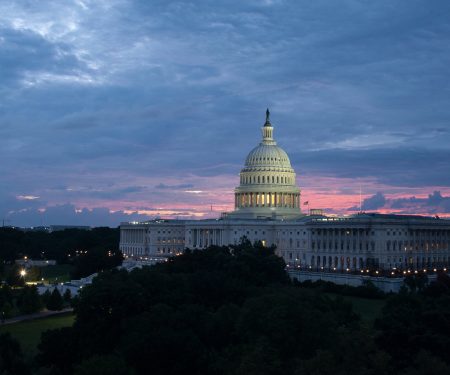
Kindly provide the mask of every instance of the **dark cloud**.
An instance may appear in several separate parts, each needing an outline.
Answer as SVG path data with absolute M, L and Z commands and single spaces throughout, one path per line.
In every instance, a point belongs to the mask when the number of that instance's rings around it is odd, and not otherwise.
M 302 171 L 312 174 L 349 178 L 368 177 L 375 177 L 382 183 L 395 186 L 412 187 L 443 186 L 450 186 L 450 176 L 448 172 L 450 156 L 450 150 L 421 148 L 408 148 L 403 145 L 396 148 L 387 148 L 363 150 L 357 150 L 329 149 L 317 151 L 303 151 L 291 153 L 291 160 L 294 166 L 298 168 L 300 175 Z
M 386 202 L 386 198 L 385 197 L 382 193 L 378 192 L 376 194 L 369 198 L 365 199 L 364 200 L 362 204 L 362 210 L 375 210 L 384 206 Z
M 160 183 L 154 187 L 157 189 L 171 189 L 175 190 L 180 189 L 189 189 L 194 187 L 194 185 L 190 184 L 189 184 L 169 185 L 161 183 Z
M 66 204 L 64 205 L 50 206 L 43 212 L 33 209 L 23 211 L 19 211 L 10 215 L 8 225 L 32 226 L 60 224 L 73 225 L 82 225 L 97 226 L 101 225 L 115 227 L 119 225 L 121 221 L 141 221 L 148 220 L 152 217 L 145 215 L 140 215 L 136 213 L 126 214 L 122 211 L 110 212 L 109 208 L 97 208 L 89 209 L 85 208 L 78 210 L 72 205 Z
M 441 192 L 435 191 L 431 194 L 429 194 L 427 198 L 420 198 L 414 197 L 406 198 L 394 199 L 390 201 L 390 207 L 396 209 L 400 209 L 405 212 L 412 213 L 415 211 L 421 210 L 421 212 L 438 213 L 450 213 L 450 196 L 442 196 Z
M 387 210 L 387 211 L 392 210 L 396 212 L 407 214 L 443 214 L 450 213 L 450 196 L 443 196 L 440 191 L 435 191 L 426 198 L 420 198 L 413 196 L 402 198 L 387 198 L 383 193 L 379 192 L 372 196 L 363 200 L 362 209 L 363 211 L 367 210 L 368 211 L 380 209 Z M 349 208 L 350 211 L 354 211 L 359 210 L 359 207 L 354 206 Z
M 47 79 L 51 75 L 68 76 L 77 77 L 83 69 L 86 72 L 90 70 L 85 64 L 77 58 L 69 44 L 51 42 L 40 35 L 30 30 L 24 29 L 13 29 L 0 26 L 0 69 L 2 73 L 0 81 L 0 89 L 5 89 L 7 85 L 12 85 L 15 89 L 18 83 L 29 85 L 33 85 L 40 74 L 43 74 Z

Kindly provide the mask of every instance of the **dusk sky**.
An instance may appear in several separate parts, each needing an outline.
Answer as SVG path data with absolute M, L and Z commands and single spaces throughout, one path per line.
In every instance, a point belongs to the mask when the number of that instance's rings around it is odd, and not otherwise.
M 309 208 L 322 208 L 329 214 L 350 214 L 359 209 L 359 193 L 362 188 L 363 210 L 370 211 L 450 216 L 450 1 L 381 0 L 303 1 L 272 0 L 258 1 L 123 1 L 119 0 L 15 1 L 0 0 L 0 218 L 7 225 L 27 226 L 69 224 L 117 226 L 121 221 L 150 219 L 154 217 L 191 218 L 215 217 L 234 208 L 233 188 L 239 184 L 238 175 L 248 152 L 260 142 L 266 107 L 270 107 L 275 139 L 290 157 L 304 201 L 309 201 Z

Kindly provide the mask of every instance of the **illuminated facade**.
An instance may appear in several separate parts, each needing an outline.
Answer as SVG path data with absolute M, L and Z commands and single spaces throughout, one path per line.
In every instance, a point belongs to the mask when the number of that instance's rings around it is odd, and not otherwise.
M 244 236 L 252 242 L 259 241 L 268 246 L 275 245 L 278 253 L 289 266 L 311 269 L 360 271 L 367 268 L 385 270 L 413 270 L 448 267 L 450 260 L 450 220 L 425 217 L 375 214 L 360 214 L 343 218 L 333 218 L 320 215 L 303 215 L 300 210 L 300 190 L 296 185 L 296 177 L 286 152 L 278 146 L 273 138 L 273 130 L 267 110 L 262 142 L 249 153 L 240 174 L 240 184 L 235 190 L 235 210 L 218 219 L 198 220 L 156 220 L 139 223 L 121 223 L 120 250 L 129 257 L 146 258 L 165 258 L 182 253 L 185 248 L 202 249 L 212 245 L 224 246 L 238 243 Z

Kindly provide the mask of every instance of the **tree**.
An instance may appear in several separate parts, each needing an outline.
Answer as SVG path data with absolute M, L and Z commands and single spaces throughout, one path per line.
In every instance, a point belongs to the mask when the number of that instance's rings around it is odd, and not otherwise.
M 421 292 L 425 288 L 428 283 L 428 278 L 426 274 L 418 274 L 416 275 L 409 275 L 405 278 L 404 283 L 407 285 L 411 292 L 417 292 L 415 291 Z
M 30 314 L 39 311 L 42 307 L 42 301 L 35 286 L 25 286 L 21 291 L 19 295 L 17 300 L 17 304 L 19 309 L 22 314 Z
M 446 374 L 450 374 L 450 366 L 443 361 L 429 354 L 429 352 L 421 351 L 416 357 L 412 366 L 407 368 L 404 372 L 401 372 L 401 375 L 425 375 Z
M 97 272 L 114 268 L 120 265 L 123 260 L 123 254 L 119 251 L 112 252 L 103 246 L 96 246 L 77 256 L 74 262 L 75 269 L 72 274 L 73 279 L 77 279 L 88 276 Z
M 274 248 L 267 248 L 259 244 L 252 245 L 248 241 L 236 247 L 211 247 L 203 251 L 188 251 L 162 264 L 131 271 L 113 269 L 99 274 L 89 287 L 81 289 L 75 307 L 76 319 L 73 327 L 44 333 L 39 348 L 39 364 L 65 374 L 87 375 L 92 373 L 109 374 L 112 369 L 108 362 L 117 363 L 117 373 L 129 367 L 137 374 L 170 375 L 201 374 L 231 375 L 244 374 L 292 374 L 301 369 L 311 368 L 311 361 L 317 362 L 326 357 L 333 366 L 339 365 L 340 375 L 347 370 L 352 357 L 344 361 L 346 347 L 352 347 L 352 356 L 357 356 L 358 368 L 369 373 L 381 373 L 387 357 L 375 347 L 373 337 L 362 329 L 350 303 L 329 298 L 318 290 L 293 286 L 286 274 L 283 261 L 275 255 Z M 323 357 L 317 357 L 318 352 L 329 353 Z M 352 344 L 353 336 L 359 339 Z
M 38 346 L 39 353 L 36 357 L 37 364 L 42 367 L 49 369 L 56 374 L 72 374 L 73 366 L 74 363 L 79 363 L 81 359 L 78 348 L 79 346 L 78 337 L 72 327 L 64 327 L 59 329 L 47 330 L 42 333 L 40 342 Z
M 106 355 L 104 356 L 95 356 L 81 362 L 75 369 L 74 375 L 134 375 L 135 373 L 124 361 L 122 358 L 116 356 L 110 355 Z
M 13 301 L 12 291 L 10 287 L 7 285 L 3 285 L 0 289 L 0 309 L 6 304 L 12 305 Z
M 10 286 L 21 286 L 25 285 L 25 283 L 24 276 L 21 275 L 22 267 L 21 267 L 17 265 L 13 265 L 9 270 L 6 275 L 5 279 L 6 283 Z
M 56 287 L 55 287 L 51 294 L 46 306 L 48 310 L 58 311 L 62 310 L 63 306 L 63 299 L 60 293 Z
M 41 295 L 41 299 L 45 307 L 46 305 L 46 308 L 51 297 L 51 293 L 49 289 L 48 289 Z
M 70 304 L 72 298 L 70 289 L 67 288 L 63 295 L 63 298 L 64 302 Z
M 6 375 L 27 375 L 31 373 L 27 366 L 23 358 L 22 352 L 19 343 L 11 337 L 10 333 L 2 333 L 0 336 L 0 373 Z

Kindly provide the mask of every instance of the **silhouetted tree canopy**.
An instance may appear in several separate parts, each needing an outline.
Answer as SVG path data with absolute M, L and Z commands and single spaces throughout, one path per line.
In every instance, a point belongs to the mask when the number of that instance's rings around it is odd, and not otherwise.
M 22 351 L 18 342 L 14 339 L 13 339 L 9 333 L 0 333 L 0 374 L 5 375 L 27 375 L 31 373 L 27 365 L 23 359 Z
M 441 373 L 447 373 L 450 359 L 448 355 L 450 298 L 446 286 L 449 280 L 442 276 L 431 297 L 427 288 L 405 288 L 401 294 L 390 296 L 375 327 L 367 327 L 353 311 L 352 305 L 341 298 L 331 298 L 320 289 L 328 284 L 312 288 L 292 284 L 286 275 L 283 260 L 274 254 L 274 249 L 245 241 L 236 247 L 211 247 L 204 251 L 189 251 L 164 263 L 128 272 L 116 270 L 102 273 L 76 299 L 76 320 L 74 326 L 44 333 L 39 347 L 38 364 L 53 374 L 92 374 L 111 374 L 116 367 L 118 374 L 138 374 L 291 375 L 398 374 L 402 375 L 431 374 L 433 366 Z M 357 295 L 366 293 L 372 298 L 384 298 L 369 285 L 352 291 Z M 343 293 L 351 294 L 349 288 L 342 288 Z
M 0 261 L 4 261 L 11 262 L 17 259 L 27 256 L 31 259 L 54 259 L 61 263 L 70 262 L 76 255 L 76 251 L 86 251 L 98 246 L 102 247 L 113 252 L 117 252 L 118 248 L 120 233 L 118 228 L 97 227 L 91 230 L 71 229 L 67 229 L 50 233 L 42 231 L 23 231 L 6 227 L 0 227 Z
M 63 304 L 64 302 L 62 297 L 60 293 L 56 287 L 51 293 L 46 303 L 46 308 L 49 310 L 58 311 L 63 309 Z

